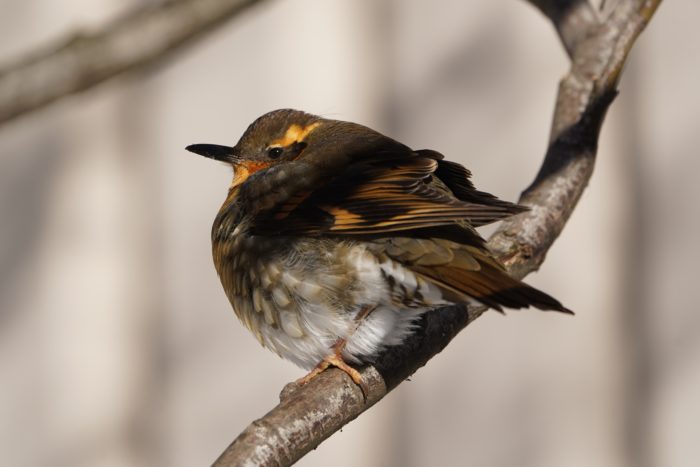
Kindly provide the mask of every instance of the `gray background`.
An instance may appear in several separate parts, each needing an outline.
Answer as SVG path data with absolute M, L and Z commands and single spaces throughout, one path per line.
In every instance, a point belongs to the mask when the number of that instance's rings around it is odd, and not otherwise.
M 473 169 L 477 186 L 512 201 L 532 179 L 544 154 L 558 78 L 567 71 L 568 62 L 548 21 L 524 1 L 286 0 L 266 3 L 241 16 L 166 64 L 106 85 L 0 127 L 0 464 L 11 466 L 207 466 L 248 423 L 272 407 L 283 384 L 304 373 L 260 347 L 235 318 L 220 287 L 210 256 L 209 229 L 232 175 L 226 167 L 184 152 L 186 144 L 202 142 L 233 144 L 253 118 L 274 108 L 291 107 L 368 124 L 417 148 L 433 148 Z M 697 200 L 699 127 L 698 1 L 665 1 L 635 49 L 603 132 L 595 175 L 579 206 L 539 273 L 527 280 L 553 294 L 578 313 L 575 318 L 531 311 L 486 314 L 394 393 L 302 460 L 302 466 L 696 466 L 700 460 L 700 319 L 696 268 L 700 233 Z M 5 63 L 78 27 L 94 28 L 138 3 L 120 0 L 0 1 L 0 62 Z

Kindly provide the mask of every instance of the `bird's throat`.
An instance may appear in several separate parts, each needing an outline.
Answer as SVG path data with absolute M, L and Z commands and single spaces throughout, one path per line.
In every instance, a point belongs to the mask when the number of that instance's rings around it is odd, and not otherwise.
M 232 190 L 240 185 L 244 182 L 254 173 L 269 167 L 272 165 L 271 162 L 249 161 L 242 161 L 234 165 L 234 175 L 229 189 Z

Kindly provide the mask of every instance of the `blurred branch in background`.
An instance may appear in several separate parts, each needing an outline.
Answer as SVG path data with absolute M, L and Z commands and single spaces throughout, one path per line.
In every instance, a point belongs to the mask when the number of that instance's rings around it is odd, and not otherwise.
M 521 278 L 541 265 L 547 252 L 564 227 L 592 174 L 600 131 L 607 110 L 615 97 L 623 66 L 636 39 L 650 20 L 662 0 L 620 0 L 602 20 L 587 0 L 531 0 L 553 23 L 571 59 L 571 69 L 560 83 L 547 153 L 536 179 L 521 197 L 520 202 L 531 207 L 531 211 L 507 220 L 491 237 L 489 244 L 514 276 Z M 360 389 L 341 370 L 329 369 L 307 385 L 298 388 L 293 382 L 282 391 L 280 404 L 262 418 L 255 421 L 239 435 L 213 465 L 220 467 L 239 465 L 291 465 L 383 397 L 444 348 L 458 332 L 484 312 L 485 308 L 449 307 L 427 314 L 420 330 L 400 346 L 391 348 L 372 366 L 367 367 L 361 372 L 370 389 L 365 400 Z
M 560 84 L 547 154 L 535 181 L 522 195 L 520 202 L 532 207 L 531 211 L 505 222 L 490 240 L 490 246 L 516 277 L 521 277 L 538 268 L 574 209 L 593 171 L 600 129 L 607 110 L 615 95 L 622 68 L 636 39 L 651 18 L 661 0 L 620 0 L 610 6 L 606 15 L 600 15 L 587 0 L 529 0 L 551 20 L 571 60 L 571 68 Z M 172 0 L 136 10 L 94 33 L 77 34 L 0 69 L 0 124 L 49 104 L 63 97 L 83 91 L 124 72 L 138 70 L 164 59 L 174 51 L 209 32 L 262 0 Z M 258 465 L 287 465 L 292 464 L 383 397 L 444 348 L 457 333 L 484 312 L 486 308 L 445 308 L 424 316 L 424 326 L 401 346 L 389 349 L 376 364 L 363 370 L 363 376 L 370 386 L 367 401 L 345 373 L 329 369 L 305 387 L 288 386 L 281 395 L 282 402 L 263 418 L 252 423 L 226 450 L 216 462 L 219 467 L 247 463 Z
M 41 108 L 63 97 L 84 91 L 126 71 L 132 71 L 150 65 L 163 59 L 192 41 L 203 36 L 262 0 L 167 0 L 161 3 L 142 7 L 114 21 L 103 29 L 92 33 L 76 33 L 40 51 L 34 51 L 16 63 L 0 67 L 0 124 L 24 114 Z

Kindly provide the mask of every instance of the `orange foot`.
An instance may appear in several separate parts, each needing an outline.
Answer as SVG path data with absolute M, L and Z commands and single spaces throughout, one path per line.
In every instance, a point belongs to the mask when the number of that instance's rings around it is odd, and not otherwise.
M 308 383 L 317 376 L 329 367 L 333 366 L 341 370 L 350 376 L 354 383 L 358 385 L 362 391 L 365 398 L 366 399 L 369 392 L 369 387 L 362 377 L 359 371 L 347 364 L 339 353 L 334 353 L 327 356 L 312 370 L 306 375 L 296 381 L 300 386 Z

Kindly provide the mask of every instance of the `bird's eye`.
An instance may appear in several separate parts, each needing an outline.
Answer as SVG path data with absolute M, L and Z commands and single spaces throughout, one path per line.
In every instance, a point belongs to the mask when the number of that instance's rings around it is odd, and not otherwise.
M 283 154 L 284 151 L 282 147 L 270 147 L 268 150 L 268 156 L 273 159 L 275 159 L 279 157 Z

